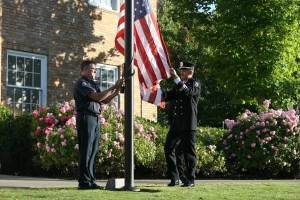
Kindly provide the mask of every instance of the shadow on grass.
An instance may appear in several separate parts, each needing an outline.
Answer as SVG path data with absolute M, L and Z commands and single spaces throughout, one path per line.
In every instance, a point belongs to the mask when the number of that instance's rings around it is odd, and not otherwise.
M 83 190 L 78 190 L 77 187 L 50 187 L 38 188 L 26 187 L 8 186 L 0 186 L 0 189 L 14 189 L 18 190 L 18 189 L 39 190 L 72 190 L 85 191 Z M 148 188 L 143 188 L 139 190 L 141 191 L 136 191 L 138 192 L 151 193 L 157 193 L 162 191 L 160 190 Z M 101 189 L 99 191 L 112 191 L 119 192 L 124 191 L 128 191 L 130 190 L 119 189 L 113 190 Z M 152 187 L 150 186 L 143 186 L 146 187 Z M 97 191 L 98 190 L 91 190 L 93 191 Z

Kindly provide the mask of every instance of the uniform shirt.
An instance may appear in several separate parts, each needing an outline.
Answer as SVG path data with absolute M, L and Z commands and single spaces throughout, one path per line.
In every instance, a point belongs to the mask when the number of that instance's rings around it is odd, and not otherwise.
M 99 87 L 94 81 L 90 79 L 85 76 L 83 76 L 79 79 L 78 79 L 75 85 L 73 93 L 75 101 L 76 106 L 76 110 L 78 113 L 83 112 L 88 112 L 94 114 L 100 114 L 101 112 L 101 106 L 100 102 L 95 101 L 88 97 L 92 92 L 97 92 L 97 93 L 101 92 Z
M 197 107 L 200 95 L 201 89 L 200 83 L 196 79 L 190 78 L 185 84 L 179 79 L 177 79 L 177 82 L 171 91 L 165 92 L 163 94 L 166 102 L 172 100 L 172 107 L 171 114 L 170 131 L 189 131 L 197 129 L 197 114 L 198 110 Z

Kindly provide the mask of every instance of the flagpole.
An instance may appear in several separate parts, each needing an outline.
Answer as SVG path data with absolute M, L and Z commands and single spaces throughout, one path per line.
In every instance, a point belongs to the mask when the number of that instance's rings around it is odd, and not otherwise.
M 134 50 L 133 43 L 133 33 L 134 35 L 133 28 L 134 18 L 133 14 L 134 6 L 134 0 L 126 0 L 125 3 L 125 64 L 124 68 L 125 74 L 125 183 L 124 190 L 136 191 L 140 191 L 140 189 L 134 187 L 134 150 L 133 152 L 134 142 L 133 138 L 134 128 L 133 130 L 134 125 L 133 116 L 134 118 L 133 103 L 133 77 L 134 71 L 133 64 L 134 66 L 133 51 Z

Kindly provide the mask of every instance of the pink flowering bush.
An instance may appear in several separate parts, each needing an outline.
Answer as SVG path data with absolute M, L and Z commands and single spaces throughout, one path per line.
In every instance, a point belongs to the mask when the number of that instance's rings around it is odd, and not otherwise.
M 99 151 L 99 156 L 98 156 L 100 168 L 99 172 L 101 173 L 105 172 L 109 176 L 117 176 L 119 177 L 124 175 L 125 163 L 125 146 L 124 123 L 124 111 L 118 108 L 113 104 L 108 106 L 104 104 L 102 108 L 104 114 L 100 116 L 101 128 L 101 139 Z M 156 146 L 155 142 L 157 137 L 155 130 L 157 130 L 149 123 L 144 123 L 145 121 L 135 116 L 134 125 L 134 159 L 136 167 L 142 166 L 150 168 L 152 164 L 156 158 Z
M 41 108 L 32 112 L 33 119 L 31 136 L 34 142 L 34 149 L 37 154 L 34 159 L 35 163 L 48 170 L 53 167 L 58 168 L 64 172 L 71 171 L 77 168 L 78 156 L 79 156 L 76 126 L 76 113 L 74 109 L 74 102 L 59 104 L 54 107 L 48 108 Z M 102 105 L 102 114 L 100 115 L 101 131 L 101 137 L 98 155 L 97 173 L 112 176 L 123 176 L 125 167 L 125 156 L 124 115 L 124 111 L 117 108 L 117 104 L 113 103 L 109 105 Z M 147 121 L 136 117 L 134 131 L 134 146 L 135 166 L 139 166 L 154 167 L 157 154 L 156 140 L 158 136 L 156 134 L 156 128 L 153 122 L 144 123 Z
M 294 176 L 299 176 L 300 168 L 300 134 L 299 117 L 293 109 L 286 111 L 269 109 L 270 100 L 265 100 L 263 105 L 259 108 L 259 113 L 255 113 L 247 110 L 236 118 L 236 120 L 224 120 L 229 132 L 222 137 L 222 143 L 228 167 L 232 171 L 259 172 L 268 173 L 268 175 L 276 175 L 280 173 L 293 175 Z
M 67 170 L 77 165 L 78 155 L 78 150 L 76 124 L 76 113 L 74 110 L 74 106 L 72 102 L 69 104 L 68 102 L 51 108 L 41 108 L 32 112 L 33 119 L 32 126 L 32 131 L 31 135 L 35 145 L 34 148 L 38 155 L 33 159 L 36 163 L 41 165 L 41 168 L 48 169 L 54 166 L 62 170 Z

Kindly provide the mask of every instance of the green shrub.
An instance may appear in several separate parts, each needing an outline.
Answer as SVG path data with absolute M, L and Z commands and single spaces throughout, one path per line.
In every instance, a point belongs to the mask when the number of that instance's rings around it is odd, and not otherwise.
M 33 156 L 34 158 L 33 144 L 31 138 L 31 129 L 32 117 L 30 113 L 25 113 L 20 116 L 16 117 L 14 121 L 14 130 L 12 133 L 11 140 L 11 144 L 9 149 L 11 160 L 11 167 L 10 169 L 14 171 L 15 174 L 24 175 L 26 175 L 31 174 L 36 172 L 36 167 L 35 169 L 32 162 Z
M 240 172 L 268 174 L 269 176 L 281 174 L 296 176 L 299 176 L 300 168 L 300 156 L 299 152 L 300 146 L 300 134 L 299 117 L 294 110 L 285 111 L 268 109 L 270 101 L 266 100 L 261 108 L 259 113 L 254 113 L 247 110 L 237 117 L 236 121 L 232 120 L 226 120 L 225 122 L 228 128 L 228 133 L 224 135 L 223 140 L 224 151 L 228 167 L 233 172 Z
M 0 107 L 0 158 L 1 162 L 2 172 L 8 174 L 12 174 L 27 175 L 33 173 L 34 171 L 32 164 L 33 153 L 32 148 L 32 144 L 30 135 L 31 131 L 31 125 L 32 119 L 29 113 L 14 118 L 12 112 L 5 106 L 1 104 Z
M 197 131 L 196 144 L 197 155 L 198 161 L 197 168 L 197 172 L 206 176 L 211 176 L 215 174 L 216 173 L 222 173 L 226 172 L 225 161 L 222 149 L 220 149 L 217 145 L 225 132 L 227 132 L 225 130 L 217 128 L 204 127 L 200 127 Z
M 6 172 L 10 170 L 9 152 L 12 140 L 13 127 L 14 120 L 12 112 L 4 105 L 0 103 L 0 168 L 1 172 Z

